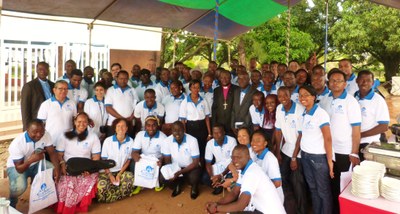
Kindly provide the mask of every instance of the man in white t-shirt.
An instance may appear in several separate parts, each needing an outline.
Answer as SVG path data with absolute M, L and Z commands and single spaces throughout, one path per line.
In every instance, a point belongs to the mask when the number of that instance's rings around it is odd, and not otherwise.
M 233 150 L 237 143 L 235 138 L 229 136 L 225 134 L 224 128 L 222 124 L 215 124 L 212 130 L 213 139 L 209 140 L 207 143 L 205 151 L 205 167 L 209 177 L 211 180 L 213 186 L 217 183 L 223 178 L 222 173 L 226 174 L 229 170 L 227 168 L 231 161 L 231 154 Z M 214 187 L 212 194 L 217 195 L 222 193 L 223 187 Z M 213 164 L 213 159 L 215 160 Z
M 51 136 L 52 141 L 54 146 L 56 147 L 60 137 L 64 132 L 69 130 L 73 128 L 72 119 L 76 115 L 77 111 L 76 105 L 74 101 L 70 100 L 67 96 L 68 90 L 68 83 L 63 80 L 60 80 L 55 83 L 54 89 L 53 87 L 54 96 L 48 99 L 42 103 L 39 109 L 37 118 L 45 122 L 45 127 Z
M 41 120 L 35 119 L 28 123 L 27 131 L 26 131 L 15 138 L 11 143 L 9 147 L 9 157 L 7 161 L 7 173 L 9 178 L 10 198 L 10 205 L 15 208 L 18 201 L 18 197 L 24 193 L 28 185 L 27 181 L 28 177 L 34 178 L 38 171 L 38 162 L 44 159 L 45 155 L 44 156 L 45 151 L 49 154 L 52 164 L 46 160 L 45 163 L 48 168 L 54 168 L 53 175 L 55 180 L 58 181 L 60 172 L 59 162 L 49 134 L 45 131 L 44 124 Z
M 112 130 L 111 126 L 113 122 L 116 118 L 123 118 L 127 119 L 131 124 L 134 119 L 134 111 L 136 104 L 138 100 L 138 96 L 134 88 L 128 86 L 129 76 L 127 71 L 121 69 L 117 74 L 116 84 L 108 89 L 106 94 L 105 101 L 106 110 L 109 115 L 109 118 L 107 122 L 107 126 L 109 126 L 107 136 L 110 136 L 114 134 L 114 130 Z M 133 130 L 129 130 L 128 133 L 130 137 L 134 138 L 134 134 Z
M 237 212 L 248 211 L 254 213 L 264 213 L 279 214 L 286 213 L 275 187 L 271 181 L 259 166 L 250 159 L 250 155 L 247 146 L 243 145 L 237 145 L 232 152 L 232 161 L 237 170 L 241 170 L 241 174 L 236 186 L 222 198 L 217 202 L 208 202 L 206 205 L 206 209 L 208 213 L 220 213 Z
M 328 96 L 330 91 L 327 86 L 326 83 L 326 77 L 322 75 L 318 74 L 312 74 L 311 77 L 311 84 L 317 92 L 317 101 L 319 102 L 324 99 Z
M 77 111 L 79 112 L 83 112 L 84 106 L 84 104 L 88 97 L 88 92 L 85 87 L 81 87 L 81 83 L 82 81 L 83 75 L 82 71 L 78 69 L 74 69 L 71 73 L 71 76 L 70 81 L 68 85 L 68 92 L 67 97 L 75 102 L 77 106 Z
M 198 188 L 200 177 L 201 170 L 199 166 L 200 156 L 199 148 L 198 144 L 197 139 L 190 135 L 184 133 L 184 125 L 179 121 L 175 121 L 172 126 L 172 135 L 166 138 L 161 148 L 161 152 L 164 160 L 164 164 L 168 164 L 177 165 L 180 169 L 176 172 L 175 172 L 173 177 L 167 181 L 172 185 L 174 189 L 172 193 L 172 197 L 179 195 L 182 191 L 183 179 L 187 179 L 192 187 L 190 195 L 192 199 L 196 199 L 199 195 Z
M 349 170 L 350 165 L 354 166 L 360 163 L 359 156 L 358 156 L 360 140 L 361 113 L 359 105 L 356 99 L 346 91 L 346 74 L 340 70 L 334 68 L 328 73 L 329 87 L 331 91 L 327 97 L 321 100 L 320 106 L 329 113 L 331 125 L 330 125 L 332 137 L 332 144 L 335 157 L 335 161 L 333 169 L 334 173 L 334 177 L 331 181 L 333 201 L 333 213 L 339 213 L 339 203 L 338 199 L 340 192 L 340 182 L 341 172 L 345 172 Z
M 289 90 L 291 95 L 291 100 L 292 100 L 297 103 L 301 105 L 300 101 L 299 100 L 299 87 L 296 83 L 295 73 L 292 71 L 286 71 L 285 73 L 284 71 L 283 77 L 282 75 L 284 86 L 285 86 L 290 89 Z
M 57 81 L 59 80 L 63 80 L 67 82 L 69 82 L 70 78 L 71 78 L 71 74 L 72 70 L 76 69 L 76 62 L 74 60 L 70 59 L 71 60 L 67 60 L 64 65 L 65 72 L 62 76 L 57 79 Z
M 162 125 L 165 113 L 165 109 L 163 105 L 159 102 L 156 101 L 156 94 L 154 90 L 152 89 L 146 89 L 145 93 L 144 94 L 144 100 L 138 103 L 135 108 L 134 112 L 136 128 L 139 132 L 144 130 L 144 126 L 145 120 L 148 116 L 154 116 L 158 118 Z
M 352 96 L 354 96 L 354 94 L 357 90 L 358 92 L 358 86 L 356 80 L 356 75 L 353 73 L 352 68 L 352 64 L 350 59 L 343 59 L 341 60 L 340 60 L 338 65 L 340 70 L 344 72 L 346 76 L 346 91 Z
M 373 88 L 374 80 L 374 75 L 371 71 L 363 70 L 358 73 L 357 79 L 357 83 L 360 90 L 355 93 L 355 97 L 359 104 L 361 109 L 362 122 L 361 123 L 361 133 L 360 150 L 359 154 L 360 158 L 360 162 L 364 160 L 362 149 L 366 147 L 369 143 L 376 142 L 380 142 L 380 135 L 388 130 L 388 124 L 390 120 L 389 112 L 388 107 L 383 97 L 378 94 L 374 92 Z
M 140 159 L 140 155 L 143 154 L 147 156 L 151 156 L 156 158 L 160 160 L 160 166 L 162 162 L 161 148 L 164 143 L 165 138 L 168 138 L 164 133 L 159 130 L 159 120 L 154 116 L 148 116 L 145 121 L 145 130 L 138 132 L 134 140 L 132 151 L 133 149 L 132 156 L 134 162 L 138 162 Z M 130 171 L 134 172 L 134 167 L 132 167 Z
M 170 95 L 169 87 L 170 81 L 170 71 L 166 68 L 161 69 L 160 82 L 157 83 L 154 89 L 156 93 L 156 100 L 160 103 L 163 99 L 165 97 L 169 95 Z

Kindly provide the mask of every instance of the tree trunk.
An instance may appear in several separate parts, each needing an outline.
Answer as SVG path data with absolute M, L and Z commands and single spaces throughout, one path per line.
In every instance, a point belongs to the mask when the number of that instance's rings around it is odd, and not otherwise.
M 166 59 L 165 60 L 166 55 L 165 48 L 166 48 L 167 38 L 167 34 L 163 33 L 162 34 L 161 41 L 160 54 L 161 52 L 160 57 L 160 63 L 159 67 L 164 67 Z
M 246 66 L 244 67 L 248 67 L 246 65 L 246 57 L 245 46 L 245 42 L 243 38 L 241 36 L 238 44 L 238 48 L 237 46 L 238 50 L 239 60 L 240 64 Z
M 392 78 L 392 76 L 396 76 L 397 75 L 399 71 L 400 61 L 400 57 L 390 57 L 392 58 L 383 59 L 382 64 L 383 62 L 385 73 L 385 77 L 386 81 L 390 81 Z
M 183 62 L 190 59 L 199 54 L 199 53 L 205 46 L 209 45 L 211 40 L 204 40 L 206 41 L 202 41 L 195 49 L 191 48 L 192 51 L 188 54 L 186 55 L 181 59 L 179 60 Z

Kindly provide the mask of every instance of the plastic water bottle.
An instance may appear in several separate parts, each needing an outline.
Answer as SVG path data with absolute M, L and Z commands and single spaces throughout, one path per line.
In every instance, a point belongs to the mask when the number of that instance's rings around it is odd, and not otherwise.
M 9 208 L 10 202 L 8 199 L 7 201 L 5 197 L 1 197 L 0 200 L 0 214 L 9 214 Z

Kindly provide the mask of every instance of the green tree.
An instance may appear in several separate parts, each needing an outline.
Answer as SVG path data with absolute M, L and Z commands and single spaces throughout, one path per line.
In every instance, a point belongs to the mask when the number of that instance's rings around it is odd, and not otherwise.
M 310 6 L 307 1 L 303 1 L 291 8 L 292 19 L 293 21 L 293 26 L 297 28 L 303 32 L 310 35 L 315 46 L 314 52 L 315 52 L 318 58 L 324 56 L 325 47 L 325 43 L 326 15 L 326 0 L 313 0 L 314 5 Z M 336 22 L 341 19 L 341 13 L 338 6 L 342 4 L 343 0 L 328 0 L 328 45 L 329 43 L 328 52 L 328 56 L 327 61 L 334 61 L 338 54 L 334 45 L 332 35 L 332 30 L 329 29 L 336 24 Z
M 385 77 L 387 81 L 391 80 L 391 77 L 397 74 L 399 70 L 400 60 L 400 11 L 396 9 L 386 7 L 371 3 L 369 1 L 361 0 L 351 0 L 343 3 L 342 19 L 337 22 L 332 28 L 334 43 L 338 47 L 339 51 L 350 56 L 362 56 L 369 55 L 371 56 L 384 65 Z
M 261 63 L 265 61 L 269 62 L 273 60 L 286 63 L 286 58 L 287 24 L 287 14 L 283 13 L 249 32 L 245 37 L 247 52 L 247 57 L 257 57 Z M 315 45 L 311 37 L 311 35 L 300 30 L 293 25 L 290 29 L 290 41 L 289 60 L 294 59 L 304 62 L 309 56 L 315 48 Z M 291 20 L 295 22 L 295 18 Z
M 163 31 L 166 32 L 162 34 L 161 49 L 161 54 L 160 67 L 168 66 L 166 67 L 172 67 L 174 51 L 174 45 L 175 47 L 175 62 L 180 61 L 185 62 L 183 61 L 191 60 L 194 56 L 201 55 L 201 52 L 205 50 L 212 41 L 212 40 L 205 38 L 198 37 L 192 33 L 169 29 L 164 28 Z
M 168 29 L 164 28 L 164 32 L 162 36 L 161 47 L 161 54 L 160 67 L 168 66 L 166 67 L 172 67 L 173 58 L 174 50 L 175 45 L 175 62 L 180 61 L 184 62 L 189 61 L 193 59 L 193 57 L 199 56 L 203 59 L 209 61 L 213 61 L 213 40 L 209 38 L 200 37 L 192 33 L 188 32 L 184 32 L 177 30 Z M 217 63 L 220 65 L 226 62 L 228 62 L 228 43 L 223 41 L 219 41 L 217 48 Z M 236 53 L 235 49 L 232 49 L 232 45 L 229 45 L 231 49 L 231 55 Z

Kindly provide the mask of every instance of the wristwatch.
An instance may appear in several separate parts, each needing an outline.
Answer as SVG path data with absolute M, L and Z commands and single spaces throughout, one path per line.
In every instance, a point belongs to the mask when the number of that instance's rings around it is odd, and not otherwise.
M 296 157 L 292 157 L 291 160 L 292 161 L 296 161 L 297 158 Z

